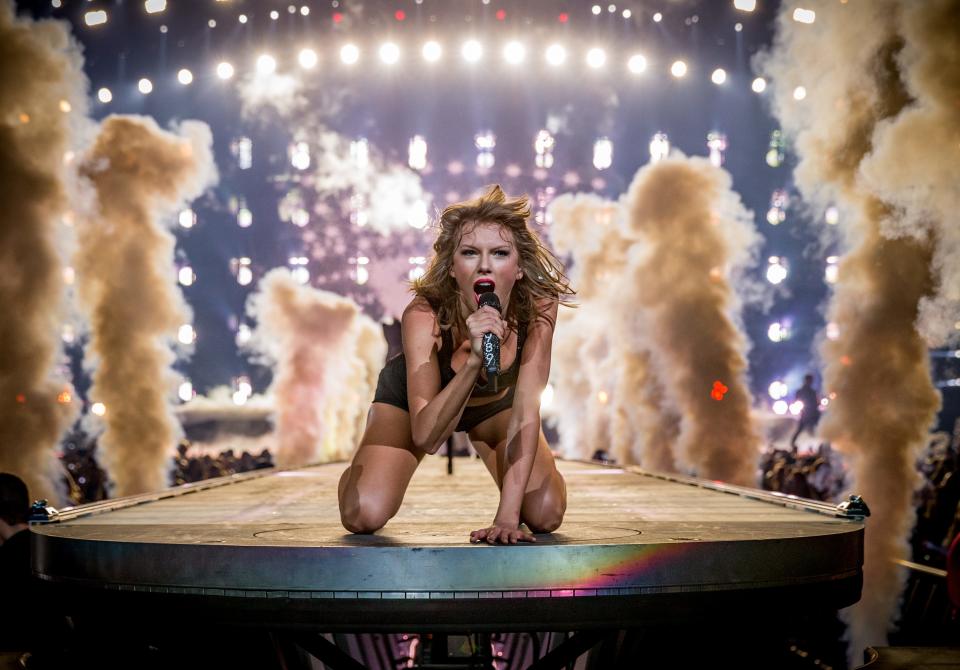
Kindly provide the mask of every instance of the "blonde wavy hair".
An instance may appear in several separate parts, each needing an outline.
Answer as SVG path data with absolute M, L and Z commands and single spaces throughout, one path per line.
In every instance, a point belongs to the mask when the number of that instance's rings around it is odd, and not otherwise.
M 476 199 L 450 205 L 443 210 L 436 225 L 438 232 L 433 247 L 434 253 L 423 275 L 412 282 L 411 291 L 428 302 L 436 313 L 439 326 L 444 329 L 456 326 L 459 333 L 466 332 L 466 325 L 459 306 L 460 295 L 455 279 L 450 276 L 454 253 L 465 231 L 480 223 L 494 223 L 510 231 L 519 256 L 519 265 L 524 275 L 513 287 L 505 319 L 514 328 L 519 323 L 531 323 L 540 318 L 552 321 L 537 306 L 544 300 L 556 301 L 566 306 L 575 306 L 569 299 L 575 294 L 558 258 L 544 246 L 537 235 L 527 224 L 531 212 L 527 196 L 509 199 L 499 185 L 494 185 Z

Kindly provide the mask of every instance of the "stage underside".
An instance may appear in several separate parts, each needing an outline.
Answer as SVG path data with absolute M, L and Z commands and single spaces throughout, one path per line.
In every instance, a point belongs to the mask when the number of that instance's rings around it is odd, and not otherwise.
M 642 625 L 646 622 L 728 616 L 737 610 L 765 611 L 764 616 L 836 609 L 858 600 L 862 578 L 863 521 L 828 506 L 741 489 L 718 490 L 705 481 L 661 478 L 641 471 L 579 462 L 557 461 L 569 489 L 565 522 L 555 533 L 538 535 L 537 543 L 499 546 L 469 544 L 469 531 L 488 525 L 496 511 L 499 491 L 478 459 L 455 458 L 455 474 L 447 475 L 445 458 L 428 457 L 417 470 L 399 514 L 374 536 L 351 535 L 338 522 L 337 483 L 345 462 L 286 471 L 265 471 L 164 492 L 66 510 L 47 523 L 34 524 L 34 571 L 62 593 L 96 591 L 98 602 L 146 611 L 170 608 L 223 622 L 344 630 L 404 630 L 429 624 L 435 629 L 539 630 Z

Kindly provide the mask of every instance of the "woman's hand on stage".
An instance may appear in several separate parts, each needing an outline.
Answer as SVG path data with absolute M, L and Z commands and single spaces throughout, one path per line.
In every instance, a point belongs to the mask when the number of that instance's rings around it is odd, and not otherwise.
M 536 542 L 536 538 L 532 534 L 525 530 L 520 529 L 517 525 L 509 525 L 495 522 L 489 527 L 473 531 L 470 535 L 470 542 L 475 543 L 486 542 L 489 544 L 515 544 L 518 542 Z

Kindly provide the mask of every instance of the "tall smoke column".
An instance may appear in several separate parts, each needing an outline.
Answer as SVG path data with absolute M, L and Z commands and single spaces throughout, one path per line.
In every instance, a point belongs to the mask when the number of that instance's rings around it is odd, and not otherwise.
M 375 393 L 378 376 L 388 353 L 387 343 L 381 326 L 363 313 L 359 311 L 347 338 L 345 356 L 345 373 L 339 383 L 339 392 L 333 395 L 326 412 L 328 430 L 325 432 L 322 453 L 324 460 L 345 460 L 351 456 L 364 430 L 369 407 Z
M 592 195 L 564 195 L 550 203 L 551 240 L 558 254 L 574 256 L 569 279 L 578 292 L 578 310 L 560 310 L 554 338 L 554 353 L 551 368 L 551 383 L 555 391 L 549 413 L 556 417 L 561 449 L 565 456 L 573 458 L 590 458 L 596 449 L 609 447 L 612 412 L 609 402 L 619 369 L 610 346 L 605 301 L 610 294 L 609 287 L 619 274 L 624 256 L 618 204 Z
M 780 14 L 774 48 L 759 64 L 772 81 L 774 111 L 795 144 L 798 159 L 796 179 L 805 196 L 820 207 L 836 201 L 845 209 L 841 225 L 848 251 L 841 261 L 828 318 L 838 326 L 839 338 L 822 344 L 826 389 L 836 393 L 820 432 L 852 460 L 852 490 L 862 494 L 873 512 L 865 537 L 863 598 L 848 612 L 851 660 L 855 663 L 866 645 L 883 645 L 906 577 L 891 560 L 909 557 L 908 538 L 914 519 L 912 494 L 919 481 L 914 466 L 940 402 L 930 378 L 927 346 L 944 342 L 959 307 L 957 212 L 960 208 L 955 172 L 960 162 L 960 126 L 956 107 L 960 94 L 960 4 L 955 0 L 933 0 L 921 3 L 886 0 L 858 4 L 810 3 L 817 16 L 813 26 L 793 24 L 785 7 Z M 794 87 L 806 84 L 807 96 L 800 105 L 792 99 Z
M 737 322 L 739 304 L 730 279 L 734 272 L 748 264 L 759 239 L 750 218 L 733 189 L 730 174 L 711 165 L 707 159 L 677 155 L 638 170 L 627 194 L 628 225 L 633 234 L 645 243 L 631 248 L 630 279 L 624 286 L 632 295 L 625 302 L 645 311 L 653 365 L 663 377 L 663 384 L 681 412 L 680 436 L 674 453 L 680 465 L 693 468 L 697 475 L 744 485 L 754 485 L 760 437 L 750 415 L 750 396 L 746 380 L 746 341 Z
M 567 455 L 584 458 L 591 456 L 596 447 L 608 448 L 615 461 L 626 464 L 638 463 L 645 468 L 660 471 L 675 471 L 672 449 L 678 433 L 679 419 L 650 364 L 642 312 L 633 305 L 624 303 L 628 249 L 638 241 L 627 236 L 622 204 L 583 194 L 561 196 L 550 204 L 551 238 L 558 253 L 572 255 L 571 282 L 577 288 L 579 307 L 575 312 L 561 311 L 556 335 L 551 378 L 556 389 L 551 412 L 557 416 L 562 446 Z
M 667 393 L 659 374 L 655 370 L 650 352 L 637 332 L 624 327 L 636 321 L 626 310 L 620 316 L 618 340 L 621 358 L 621 372 L 614 393 L 615 403 L 612 432 L 612 451 L 625 464 L 636 463 L 647 470 L 662 472 L 677 472 L 674 450 L 680 435 L 680 417 L 671 395 Z
M 54 446 L 74 417 L 76 403 L 69 399 L 72 390 L 65 380 L 56 378 L 54 367 L 60 355 L 60 332 L 64 294 L 63 263 L 55 240 L 64 237 L 60 219 L 66 212 L 65 155 L 75 139 L 71 131 L 86 114 L 85 84 L 79 47 L 70 38 L 66 24 L 51 21 L 35 22 L 15 18 L 12 2 L 0 1 L 0 190 L 5 210 L 0 220 L 0 265 L 4 277 L 0 284 L 0 305 L 5 316 L 0 327 L 0 471 L 14 472 L 27 483 L 32 497 L 65 503 Z
M 386 354 L 386 341 L 353 301 L 329 292 L 300 285 L 286 269 L 278 268 L 264 275 L 257 292 L 248 299 L 247 311 L 258 323 L 247 348 L 259 356 L 259 361 L 274 367 L 274 377 L 271 389 L 275 404 L 278 465 L 287 467 L 346 457 L 353 449 L 361 416 L 365 416 L 375 388 L 374 369 L 379 370 Z
M 185 120 L 179 127 L 180 136 L 161 130 L 151 118 L 112 116 L 104 120 L 94 144 L 79 170 L 94 187 L 95 201 L 77 226 L 78 246 L 75 258 L 78 300 L 90 323 L 90 339 L 86 352 L 86 364 L 93 369 L 90 398 L 105 404 L 104 431 L 99 440 L 103 462 L 120 496 L 156 490 L 168 485 L 169 462 L 181 429 L 172 411 L 172 400 L 178 378 L 171 367 L 176 358 L 171 346 L 181 325 L 190 322 L 190 313 L 175 282 L 174 253 L 175 239 L 164 223 L 179 206 L 201 194 L 217 177 L 211 150 L 212 136 L 206 123 Z

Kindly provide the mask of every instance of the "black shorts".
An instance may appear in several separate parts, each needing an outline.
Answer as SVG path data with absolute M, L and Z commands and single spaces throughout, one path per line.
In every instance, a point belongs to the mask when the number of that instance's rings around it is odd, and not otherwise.
M 403 354 L 399 354 L 386 363 L 379 376 L 376 390 L 373 402 L 379 402 L 389 404 L 409 412 L 409 406 L 406 385 L 406 373 L 405 360 Z M 459 432 L 467 432 L 483 421 L 503 411 L 512 407 L 514 395 L 514 386 L 510 386 L 504 397 L 484 405 L 472 406 L 465 407 L 455 430 Z

